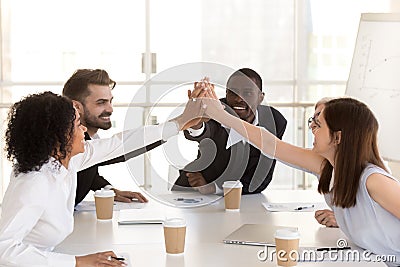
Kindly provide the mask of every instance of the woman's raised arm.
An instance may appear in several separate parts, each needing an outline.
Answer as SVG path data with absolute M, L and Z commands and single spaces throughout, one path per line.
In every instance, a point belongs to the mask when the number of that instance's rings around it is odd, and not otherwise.
M 324 158 L 311 150 L 295 146 L 285 142 L 279 139 L 265 129 L 248 123 L 226 112 L 215 94 L 211 92 L 207 98 L 201 98 L 205 112 L 208 116 L 226 126 L 235 130 L 255 146 L 260 149 L 262 153 L 271 158 L 275 158 L 306 170 L 316 174 L 320 174 Z

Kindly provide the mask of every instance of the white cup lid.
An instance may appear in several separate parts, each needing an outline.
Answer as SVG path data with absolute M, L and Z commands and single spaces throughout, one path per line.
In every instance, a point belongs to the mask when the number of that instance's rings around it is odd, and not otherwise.
M 186 226 L 186 221 L 182 218 L 169 218 L 165 220 L 163 224 L 165 228 L 166 227 L 181 227 Z
M 242 183 L 238 180 L 234 181 L 225 181 L 223 185 L 224 188 L 241 188 L 243 187 Z
M 288 240 L 299 239 L 300 237 L 300 235 L 298 231 L 293 229 L 287 229 L 284 228 L 276 230 L 275 234 L 275 238 L 283 239 Z
M 115 192 L 112 190 L 108 190 L 103 188 L 100 190 L 96 190 L 94 195 L 96 196 L 94 197 L 111 197 L 115 196 Z

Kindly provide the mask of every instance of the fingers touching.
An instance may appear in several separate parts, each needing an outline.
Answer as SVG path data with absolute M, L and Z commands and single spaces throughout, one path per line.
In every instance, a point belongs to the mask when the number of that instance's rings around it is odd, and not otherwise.
M 195 82 L 193 91 L 188 90 L 187 94 L 189 99 L 189 100 L 186 104 L 184 112 L 173 120 L 178 124 L 179 130 L 185 130 L 192 127 L 196 128 L 200 128 L 203 122 L 209 121 L 210 117 L 207 113 L 213 114 L 216 112 L 220 112 L 224 107 L 220 102 L 214 90 L 214 85 L 210 83 L 209 78 L 206 77 L 199 82 Z
M 204 77 L 200 82 L 195 82 L 193 91 L 191 93 L 190 99 L 195 98 L 203 97 L 208 98 L 212 98 L 214 94 L 215 96 L 214 88 L 214 84 L 210 83 L 210 79 L 208 77 Z

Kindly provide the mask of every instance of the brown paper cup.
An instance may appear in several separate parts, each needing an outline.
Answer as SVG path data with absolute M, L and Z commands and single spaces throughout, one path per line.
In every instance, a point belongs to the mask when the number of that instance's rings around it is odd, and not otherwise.
M 172 219 L 167 219 L 164 223 L 164 235 L 166 252 L 169 254 L 182 254 L 184 251 L 185 244 L 186 226 L 185 220 L 181 218 L 170 218 Z
M 296 266 L 298 261 L 299 253 L 298 254 L 299 248 L 299 240 L 300 236 L 298 231 L 286 229 L 278 229 L 275 234 L 276 251 L 277 265 L 280 266 Z
M 240 209 L 241 197 L 242 189 L 242 185 L 240 181 L 225 181 L 223 185 L 225 207 L 226 211 L 239 211 Z
M 114 191 L 101 189 L 96 191 L 94 197 L 95 198 L 96 214 L 98 220 L 108 220 L 112 219 L 113 215 L 114 195 L 115 195 Z

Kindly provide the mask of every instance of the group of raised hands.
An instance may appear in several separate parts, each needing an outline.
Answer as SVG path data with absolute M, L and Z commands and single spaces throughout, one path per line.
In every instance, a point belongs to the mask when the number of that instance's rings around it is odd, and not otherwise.
M 188 90 L 188 96 L 189 100 L 186 104 L 184 112 L 179 116 L 175 119 L 178 123 L 180 127 L 180 130 L 185 130 L 192 127 L 195 128 L 199 125 L 213 117 L 212 115 L 224 109 L 224 106 L 220 102 L 214 90 L 214 84 L 211 83 L 208 77 L 204 77 L 201 81 L 194 83 L 194 90 Z
M 214 84 L 211 83 L 207 76 L 200 81 L 194 83 L 194 90 L 188 90 L 188 96 L 189 100 L 186 105 L 184 112 L 176 119 L 180 120 L 179 125 L 182 125 L 181 130 L 192 128 L 197 129 L 201 127 L 202 123 L 207 121 L 217 113 L 215 112 L 221 112 L 224 108 L 216 94 L 214 88 Z M 215 193 L 215 188 L 213 185 L 207 186 L 207 183 L 201 173 L 188 173 L 187 176 L 190 185 L 204 194 Z M 338 227 L 333 211 L 325 209 L 326 210 L 317 210 L 315 213 L 315 218 L 319 223 L 328 227 Z

